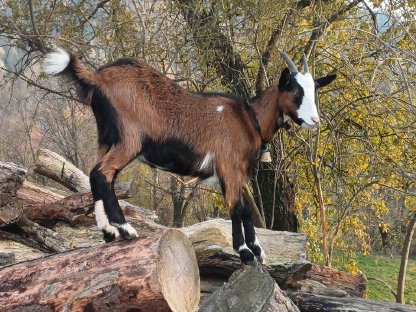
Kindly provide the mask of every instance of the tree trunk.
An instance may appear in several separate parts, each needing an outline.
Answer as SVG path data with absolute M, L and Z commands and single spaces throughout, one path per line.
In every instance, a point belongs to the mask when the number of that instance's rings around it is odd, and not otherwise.
M 219 311 L 224 312 L 239 311 L 262 312 L 270 311 L 279 312 L 298 312 L 299 310 L 287 296 L 281 291 L 279 287 L 270 275 L 258 266 L 246 268 L 243 268 L 233 273 L 228 282 L 218 289 L 207 299 L 203 302 L 199 310 L 201 312 L 215 312 Z
M 414 306 L 400 304 L 383 301 L 378 301 L 352 297 L 334 297 L 303 293 L 287 291 L 287 293 L 292 300 L 297 306 L 301 312 L 346 312 L 344 311 L 353 312 L 375 312 L 373 311 L 382 312 L 415 312 L 416 310 Z
M 340 271 L 336 269 L 320 265 L 312 264 L 311 269 L 306 273 L 305 278 L 316 281 L 322 284 L 327 287 L 339 289 L 345 291 L 348 295 L 356 297 L 364 297 L 366 288 L 367 282 L 365 275 L 361 274 L 357 274 L 353 275 L 349 273 Z
M 0 162 L 0 226 L 6 225 L 15 221 L 21 216 L 22 212 L 22 204 L 18 202 L 17 197 L 17 191 L 21 186 L 26 177 L 27 171 L 23 168 L 11 163 Z
M 199 301 L 199 275 L 195 254 L 186 236 L 177 230 L 166 230 L 149 234 L 146 238 L 124 241 L 76 250 L 3 268 L 0 272 L 0 306 L 2 311 L 181 311 L 195 311 Z
M 92 215 L 88 216 L 86 215 L 92 211 L 94 203 L 91 192 L 89 191 L 76 193 L 52 202 L 49 201 L 50 192 L 46 195 L 44 201 L 40 195 L 45 193 L 37 193 L 36 201 L 29 201 L 25 200 L 25 194 L 21 194 L 24 192 L 18 192 L 19 195 L 23 195 L 23 198 L 19 198 L 23 204 L 25 216 L 33 221 L 44 224 L 61 220 L 73 224 L 80 222 L 96 223 Z M 127 198 L 131 197 L 130 187 L 132 186 L 130 182 L 125 183 L 117 184 L 115 186 L 115 191 L 117 198 Z
M 288 177 L 280 172 L 277 168 L 279 159 L 282 157 L 275 146 L 276 143 L 272 143 L 270 149 L 272 156 L 272 163 L 261 163 L 257 177 L 257 182 L 259 186 L 260 194 L 254 186 L 253 189 L 257 205 L 260 205 L 260 196 L 264 210 L 267 228 L 274 230 L 296 232 L 298 231 L 298 223 L 295 211 L 295 196 L 293 186 L 290 182 Z
M 53 152 L 46 149 L 41 149 L 34 169 L 35 172 L 45 176 L 63 185 L 72 191 L 76 192 L 88 190 L 90 189 L 89 179 L 81 170 L 76 167 L 70 162 L 61 156 Z
M 400 268 L 398 280 L 398 286 L 397 291 L 396 302 L 400 303 L 404 303 L 404 295 L 405 285 L 406 271 L 409 257 L 410 247 L 414 233 L 416 229 L 416 212 L 414 212 L 411 217 L 407 229 L 405 238 L 403 243 L 403 247 L 402 251 Z
M 198 263 L 201 273 L 212 278 L 220 277 L 227 278 L 242 265 L 238 254 L 234 252 L 232 245 L 231 222 L 220 219 L 214 219 L 180 229 L 190 238 L 197 256 Z M 306 271 L 310 269 L 311 264 L 306 259 L 306 236 L 303 234 L 284 232 L 278 232 L 257 228 L 256 231 L 257 236 L 266 254 L 266 263 L 265 267 L 272 277 L 278 282 L 281 287 L 287 287 L 303 278 Z

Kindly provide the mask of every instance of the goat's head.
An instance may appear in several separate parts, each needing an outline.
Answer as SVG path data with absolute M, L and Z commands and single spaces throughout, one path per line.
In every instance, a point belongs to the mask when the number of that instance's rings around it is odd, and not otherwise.
M 280 91 L 279 102 L 283 114 L 284 120 L 287 120 L 289 117 L 300 126 L 311 129 L 316 127 L 320 124 L 320 120 L 315 102 L 315 90 L 328 84 L 336 78 L 336 74 L 328 75 L 318 79 L 314 79 L 309 71 L 306 56 L 303 56 L 304 73 L 299 72 L 293 62 L 286 53 L 279 51 L 287 63 L 288 67 L 284 69 L 279 80 L 278 86 Z

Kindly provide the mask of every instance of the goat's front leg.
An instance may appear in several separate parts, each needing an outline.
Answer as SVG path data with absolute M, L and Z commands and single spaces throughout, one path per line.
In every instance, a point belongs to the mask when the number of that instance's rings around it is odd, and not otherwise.
M 253 208 L 250 200 L 247 195 L 243 190 L 243 194 L 242 207 L 243 205 L 242 214 L 242 219 L 244 230 L 245 242 L 248 247 L 254 254 L 260 262 L 264 264 L 266 256 L 260 244 L 256 235 L 252 218 L 252 210 Z
M 115 170 L 109 168 L 102 163 L 98 163 L 91 172 L 90 177 L 91 189 L 95 205 L 95 215 L 98 228 L 103 232 L 105 242 L 111 242 L 121 235 L 124 239 L 130 239 L 138 236 L 134 228 L 128 223 L 126 221 L 114 191 Z
M 246 245 L 242 230 L 241 207 L 239 204 L 232 209 L 231 214 L 232 225 L 232 229 L 233 249 L 239 253 L 242 264 L 251 264 L 255 262 L 255 258 L 253 253 Z

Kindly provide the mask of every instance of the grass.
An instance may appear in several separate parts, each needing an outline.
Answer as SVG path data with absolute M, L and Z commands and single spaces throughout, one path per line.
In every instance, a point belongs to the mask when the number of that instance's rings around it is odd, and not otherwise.
M 400 264 L 400 257 L 391 258 L 383 256 L 376 256 L 372 255 L 370 256 L 358 256 L 358 268 L 368 277 L 368 284 L 366 292 L 368 298 L 379 300 L 383 300 L 395 302 L 395 299 L 389 288 L 389 285 L 395 293 L 397 290 L 397 280 Z M 405 303 L 416 305 L 416 260 L 409 259 L 406 276 L 405 291 Z

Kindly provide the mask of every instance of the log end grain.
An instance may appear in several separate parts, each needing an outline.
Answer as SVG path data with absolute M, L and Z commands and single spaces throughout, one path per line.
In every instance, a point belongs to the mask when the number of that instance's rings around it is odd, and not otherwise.
M 200 284 L 199 271 L 196 257 L 191 244 L 186 235 L 176 230 L 168 230 L 161 239 L 159 251 L 159 260 L 158 277 L 162 292 L 165 299 L 172 311 L 196 311 L 200 298 Z

